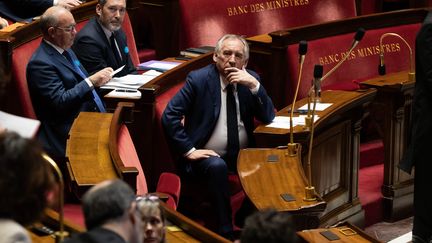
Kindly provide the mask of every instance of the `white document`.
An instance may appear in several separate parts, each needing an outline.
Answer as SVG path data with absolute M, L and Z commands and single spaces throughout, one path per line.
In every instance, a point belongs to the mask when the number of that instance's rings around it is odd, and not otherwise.
M 318 103 L 317 101 L 315 109 L 317 111 L 323 111 L 332 105 L 332 103 Z M 303 111 L 307 111 L 308 109 L 307 104 L 303 105 L 302 107 L 298 108 L 299 112 L 300 110 Z M 313 103 L 310 104 L 310 108 L 312 111 L 313 107 Z
M 267 127 L 280 128 L 285 129 L 289 129 L 290 127 L 290 117 L 288 116 L 276 116 L 272 122 L 272 123 L 269 124 L 265 126 Z M 305 124 L 305 117 L 308 115 L 301 115 L 297 117 L 293 117 L 293 127 L 300 125 L 304 126 Z M 317 121 L 319 118 L 319 116 L 315 115 L 314 117 L 314 121 Z
M 176 64 L 170 63 L 155 62 L 155 63 L 150 64 L 148 67 L 157 69 L 162 70 L 169 70 L 181 64 L 181 63 Z
M 141 93 L 139 90 L 121 89 L 115 89 L 103 97 L 112 98 L 122 98 L 133 99 L 137 99 L 141 98 Z
M 22 117 L 14 115 L 4 112 L 0 111 L 0 130 L 5 129 L 8 131 L 12 131 L 16 132 L 23 137 L 29 138 L 33 138 L 36 134 L 40 126 L 40 121 L 38 120 Z
M 123 88 L 128 89 L 137 89 L 143 85 L 150 81 L 162 73 L 152 70 L 148 72 L 146 72 L 140 75 L 136 74 L 131 74 L 121 77 L 115 77 L 111 79 L 111 80 L 101 87 L 101 88 L 108 89 Z M 149 72 L 151 71 L 155 71 L 153 72 Z

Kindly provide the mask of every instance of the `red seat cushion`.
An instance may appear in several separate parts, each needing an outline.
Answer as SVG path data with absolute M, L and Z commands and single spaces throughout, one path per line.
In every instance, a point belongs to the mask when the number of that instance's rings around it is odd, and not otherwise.
M 129 131 L 125 125 L 122 125 L 118 133 L 118 139 L 117 143 L 118 147 L 118 151 L 121 159 L 126 167 L 135 167 L 138 169 L 137 184 L 136 186 L 138 195 L 143 195 L 148 192 L 147 185 L 145 177 L 140 161 L 136 152 L 135 147 L 132 141 Z

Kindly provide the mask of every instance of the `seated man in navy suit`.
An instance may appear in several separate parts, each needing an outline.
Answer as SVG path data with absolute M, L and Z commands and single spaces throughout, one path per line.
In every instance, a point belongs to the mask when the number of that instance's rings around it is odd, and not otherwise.
M 228 172 L 235 173 L 239 149 L 254 146 L 253 134 L 255 118 L 264 123 L 270 123 L 275 116 L 273 104 L 262 85 L 260 85 L 258 75 L 252 71 L 245 69 L 249 56 L 249 47 L 244 38 L 236 35 L 226 35 L 217 42 L 213 59 L 215 63 L 190 73 L 183 88 L 176 94 L 166 107 L 162 117 L 162 123 L 171 146 L 183 157 L 181 164 L 187 176 L 196 176 L 208 184 L 209 190 L 214 196 L 214 203 L 219 222 L 219 233 L 230 238 L 233 229 L 231 216 L 230 195 L 228 184 Z M 181 122 L 184 117 L 184 124 Z
M 83 65 L 90 74 L 109 66 L 115 70 L 124 65 L 126 66 L 118 73 L 114 76 L 120 77 L 135 71 L 135 68 L 130 57 L 125 33 L 121 29 L 122 24 L 126 13 L 126 0 L 99 0 L 96 6 L 96 11 L 97 17 L 91 19 L 78 34 L 72 47 Z
M 48 9 L 41 17 L 40 22 L 43 38 L 40 45 L 31 58 L 27 66 L 27 70 L 26 74 L 32 101 L 37 117 L 41 122 L 41 127 L 38 134 L 38 138 L 42 141 L 47 152 L 55 158 L 61 158 L 65 156 L 66 140 L 71 126 L 75 118 L 82 111 L 105 111 L 102 101 L 94 88 L 103 85 L 111 79 L 112 68 L 106 68 L 90 76 L 86 72 L 79 62 L 74 53 L 70 48 L 76 34 L 75 21 L 70 11 L 62 7 L 55 6 Z

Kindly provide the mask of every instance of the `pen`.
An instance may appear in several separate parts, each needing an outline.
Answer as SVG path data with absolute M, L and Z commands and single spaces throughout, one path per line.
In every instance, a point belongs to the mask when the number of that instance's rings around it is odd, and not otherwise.
M 117 89 L 114 91 L 119 92 L 124 92 L 133 93 L 137 92 L 137 90 L 133 90 L 121 89 Z

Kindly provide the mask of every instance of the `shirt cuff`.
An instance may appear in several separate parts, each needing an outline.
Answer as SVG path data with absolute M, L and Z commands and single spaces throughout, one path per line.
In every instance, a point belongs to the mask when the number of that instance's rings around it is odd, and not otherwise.
M 260 87 L 260 84 L 259 81 L 255 88 L 251 89 L 250 90 L 253 95 L 256 95 L 257 94 Z
M 86 78 L 85 81 L 89 86 L 92 90 L 94 86 L 92 82 L 91 82 L 89 78 Z
M 196 148 L 194 147 L 192 148 L 182 156 L 186 157 L 189 156 L 189 155 L 195 151 L 196 151 Z

